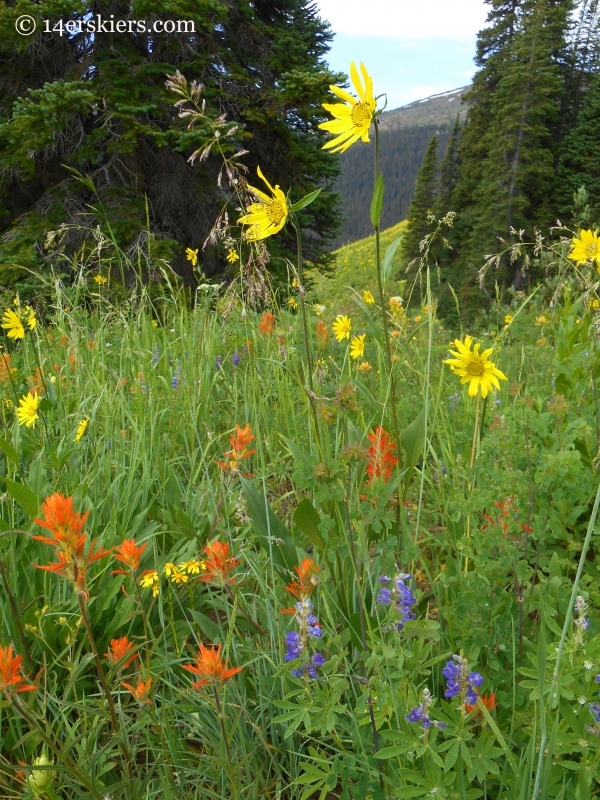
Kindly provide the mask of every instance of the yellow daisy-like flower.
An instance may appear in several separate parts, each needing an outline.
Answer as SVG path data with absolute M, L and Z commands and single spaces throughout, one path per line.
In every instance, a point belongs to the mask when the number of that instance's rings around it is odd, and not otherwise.
M 108 279 L 105 277 L 101 275 L 98 274 L 94 276 L 94 281 L 98 286 L 104 285 L 108 283 Z
M 414 322 L 419 323 L 422 321 L 422 317 L 421 315 L 417 315 L 413 318 Z
M 177 570 L 177 566 L 175 564 L 171 562 L 167 562 L 164 567 L 164 573 L 167 577 L 171 577 Z
M 340 342 L 346 338 L 350 339 L 351 325 L 351 318 L 345 315 L 338 315 L 332 325 L 334 335 L 337 341 Z
M 35 423 L 39 417 L 38 409 L 39 405 L 39 397 L 36 391 L 32 394 L 24 395 L 19 401 L 19 407 L 16 412 L 19 424 L 20 425 L 25 424 L 27 428 L 35 427 Z
M 154 597 L 157 597 L 159 593 L 159 576 L 157 570 L 151 570 L 142 575 L 140 582 L 140 586 L 143 588 L 151 589 Z
M 540 315 L 542 316 L 537 317 L 535 323 L 536 326 L 541 326 L 548 325 L 550 322 L 549 318 L 548 320 L 544 315 Z
M 368 361 L 363 361 L 358 365 L 358 369 L 362 372 L 365 373 L 371 370 L 373 368 L 372 367 Z
M 375 300 L 372 294 L 369 290 L 365 290 L 363 293 L 363 300 L 368 304 L 374 304 Z
M 323 149 L 330 149 L 334 152 L 343 153 L 355 142 L 361 137 L 363 142 L 370 142 L 368 133 L 376 111 L 376 102 L 373 92 L 372 80 L 361 61 L 360 68 L 364 82 L 364 86 L 353 61 L 350 67 L 350 76 L 359 99 L 355 98 L 346 91 L 332 84 L 329 89 L 344 103 L 328 104 L 322 105 L 335 119 L 320 124 L 318 127 L 337 136 L 323 145 Z
M 185 572 L 176 567 L 169 576 L 171 583 L 178 585 L 187 583 L 189 580 L 189 575 Z
M 37 319 L 34 311 L 31 307 L 27 306 L 25 311 L 28 313 L 27 322 L 28 327 L 33 331 L 37 325 Z
M 237 252 L 233 249 L 230 249 L 227 254 L 226 258 L 228 262 L 232 264 L 239 260 L 239 256 Z
M 186 257 L 188 261 L 190 261 L 193 267 L 196 267 L 198 259 L 198 249 L 193 250 L 190 248 L 186 248 Z
M 295 298 L 289 296 L 288 300 L 288 304 L 291 310 L 295 310 L 298 308 L 298 304 Z
M 191 561 L 184 562 L 179 565 L 179 569 L 186 572 L 189 575 L 199 574 L 201 570 L 205 568 L 205 563 L 198 560 L 189 560 Z
M 20 315 L 11 309 L 7 309 L 4 313 L 2 319 L 2 328 L 6 330 L 8 338 L 11 338 L 16 340 L 24 338 L 25 330 Z
M 365 340 L 366 334 L 360 334 L 351 339 L 350 352 L 350 357 L 354 359 L 362 358 L 364 356 L 365 348 Z
M 452 344 L 456 347 L 456 351 L 450 351 L 455 358 L 445 360 L 444 363 L 448 364 L 454 373 L 460 377 L 462 384 L 469 383 L 468 396 L 475 397 L 481 390 L 481 395 L 484 399 L 492 388 L 500 388 L 498 380 L 507 380 L 506 376 L 488 359 L 494 348 L 487 349 L 483 353 L 479 353 L 480 344 L 478 342 L 471 352 L 471 347 L 473 343 L 472 337 L 467 335 L 463 343 L 457 338 Z
M 592 299 L 589 304 L 589 308 L 593 309 L 597 309 L 600 308 L 600 301 L 597 299 Z
M 504 322 L 507 326 L 508 325 L 513 321 L 513 319 L 512 315 L 508 314 L 507 313 L 504 317 Z
M 577 263 L 596 262 L 598 271 L 600 271 L 600 243 L 598 239 L 598 231 L 585 230 L 580 230 L 579 238 L 573 237 L 571 244 L 571 250 L 568 257 Z
M 157 321 L 153 319 L 152 322 L 152 327 L 157 329 L 158 325 Z
M 81 420 L 78 424 L 78 426 L 74 442 L 77 442 L 81 440 L 88 430 L 90 422 L 90 418 L 85 418 L 87 419 Z
M 278 185 L 273 188 L 263 175 L 259 166 L 257 170 L 258 174 L 272 193 L 271 197 L 256 188 L 250 186 L 246 187 L 258 198 L 260 202 L 250 204 L 246 209 L 247 213 L 239 218 L 238 222 L 249 227 L 246 233 L 246 240 L 251 241 L 259 241 L 279 232 L 286 223 L 289 212 L 285 195 Z

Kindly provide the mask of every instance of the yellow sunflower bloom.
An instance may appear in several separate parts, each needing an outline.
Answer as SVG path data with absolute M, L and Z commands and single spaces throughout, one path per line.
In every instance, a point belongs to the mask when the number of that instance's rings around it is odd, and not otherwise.
M 159 594 L 159 576 L 157 570 L 151 570 L 143 574 L 140 580 L 140 587 L 145 588 L 151 589 L 154 597 L 157 597 Z
M 472 352 L 471 347 L 473 343 L 472 337 L 467 335 L 463 343 L 457 338 L 451 345 L 456 346 L 456 351 L 450 351 L 455 358 L 444 361 L 461 380 L 462 384 L 469 383 L 468 396 L 475 397 L 481 390 L 481 395 L 484 399 L 492 388 L 500 388 L 498 380 L 507 380 L 506 376 L 489 360 L 489 356 L 492 352 L 493 348 L 486 349 L 483 353 L 479 353 L 480 343 L 476 344 Z
M 7 332 L 8 337 L 16 340 L 24 338 L 25 330 L 20 315 L 11 309 L 9 309 L 4 312 L 2 319 L 2 326 Z
M 372 80 L 361 61 L 360 68 L 364 82 L 364 86 L 353 61 L 350 68 L 351 79 L 359 99 L 355 98 L 346 91 L 331 84 L 330 89 L 344 103 L 328 104 L 323 104 L 324 109 L 333 115 L 334 119 L 319 125 L 320 128 L 338 136 L 324 144 L 322 149 L 330 149 L 334 152 L 343 153 L 355 142 L 361 137 L 363 142 L 370 142 L 368 133 L 376 111 L 376 101 L 373 94 Z
M 363 300 L 368 304 L 374 304 L 375 300 L 372 294 L 369 290 L 365 290 L 363 293 Z
M 574 237 L 571 244 L 571 250 L 568 257 L 577 263 L 596 262 L 598 271 L 600 271 L 600 243 L 598 239 L 598 231 L 585 230 L 580 230 L 579 238 Z
M 351 318 L 345 315 L 338 315 L 332 325 L 335 338 L 339 342 L 346 338 L 350 339 L 351 325 Z
M 365 340 L 366 334 L 360 334 L 351 339 L 350 352 L 350 357 L 354 359 L 362 358 L 364 356 L 365 348 Z
M 25 424 L 27 428 L 35 427 L 35 423 L 39 418 L 38 408 L 39 406 L 39 397 L 36 391 L 32 394 L 24 395 L 19 401 L 19 407 L 16 412 L 19 424 L 20 425 Z
M 288 304 L 291 310 L 297 310 L 298 306 L 298 304 L 295 298 L 293 297 L 289 297 L 288 300 Z
M 190 261 L 193 267 L 196 267 L 198 259 L 198 249 L 193 250 L 190 248 L 186 248 L 186 257 L 188 261 Z
M 247 213 L 238 219 L 239 223 L 250 226 L 245 235 L 248 241 L 259 241 L 279 232 L 286 223 L 289 212 L 285 195 L 278 185 L 273 188 L 264 176 L 259 168 L 257 168 L 258 174 L 272 193 L 271 197 L 256 188 L 249 186 L 247 187 L 261 202 L 253 203 L 246 208 Z
M 27 306 L 26 311 L 28 315 L 27 320 L 27 325 L 32 331 L 36 328 L 37 324 L 37 319 L 34 310 Z
M 79 422 L 75 438 L 74 437 L 74 442 L 80 441 L 86 433 L 89 427 L 90 420 L 91 419 L 87 418 Z

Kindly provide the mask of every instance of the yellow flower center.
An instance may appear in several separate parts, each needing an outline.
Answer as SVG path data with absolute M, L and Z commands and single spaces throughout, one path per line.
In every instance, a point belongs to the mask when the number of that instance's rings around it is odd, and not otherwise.
M 278 225 L 286 216 L 287 210 L 282 202 L 274 198 L 270 203 L 267 210 L 267 215 L 271 223 L 271 224 Z
M 475 377 L 481 377 L 484 373 L 484 367 L 482 362 L 476 361 L 471 361 L 466 368 L 469 375 Z
M 586 246 L 585 250 L 586 256 L 591 260 L 594 256 L 595 258 L 597 248 L 595 244 L 591 243 Z
M 357 127 L 362 127 L 371 122 L 372 118 L 372 111 L 370 107 L 366 102 L 356 103 L 351 112 L 351 117 L 353 124 Z

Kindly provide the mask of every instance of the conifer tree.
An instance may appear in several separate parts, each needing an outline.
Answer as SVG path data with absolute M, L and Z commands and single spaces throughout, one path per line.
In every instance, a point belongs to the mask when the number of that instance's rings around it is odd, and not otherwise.
M 450 138 L 448 144 L 446 152 L 441 164 L 437 203 L 437 210 L 438 216 L 442 216 L 451 210 L 451 201 L 454 189 L 456 185 L 460 163 L 460 155 L 459 148 L 461 132 L 460 120 L 458 115 Z
M 9 264 L 40 270 L 47 258 L 42 245 L 45 233 L 66 221 L 92 230 L 97 223 L 112 230 L 122 248 L 150 247 L 144 233 L 148 222 L 154 255 L 168 258 L 178 273 L 192 280 L 191 267 L 184 254 L 186 247 L 200 249 L 228 195 L 217 183 L 220 161 L 213 155 L 201 164 L 190 165 L 186 159 L 207 140 L 208 130 L 187 131 L 173 103 L 179 98 L 165 88 L 166 77 L 177 69 L 188 79 L 203 83 L 208 114 L 214 119 L 223 114 L 240 124 L 237 140 L 229 147 L 249 150 L 243 160 L 255 185 L 257 164 L 270 179 L 298 197 L 321 185 L 322 195 L 302 213 L 301 222 L 308 231 L 305 256 L 316 263 L 322 256 L 339 223 L 336 196 L 330 189 L 339 169 L 337 158 L 320 149 L 327 135 L 317 129 L 330 83 L 340 81 L 323 62 L 332 35 L 311 0 L 202 0 L 149 0 L 95 0 L 91 3 L 79 0 L 24 0 L 17 5 L 0 4 L 0 284 L 10 279 Z M 200 254 L 202 268 L 208 276 L 222 273 L 226 267 L 225 254 L 215 246 Z M 123 21 L 126 32 L 90 32 L 87 22 L 98 17 Z M 16 17 L 29 14 L 38 20 L 38 32 L 22 37 L 15 30 Z M 172 32 L 138 32 L 136 20 L 159 21 Z M 67 256 L 80 246 L 84 232 L 71 231 L 65 242 Z M 75 178 L 70 167 L 92 178 L 98 194 Z M 277 237 L 276 248 L 294 247 L 292 234 Z M 178 24 L 193 22 L 194 33 Z M 48 33 L 40 17 L 49 19 Z M 230 217 L 237 217 L 233 202 Z
M 438 140 L 436 134 L 431 139 L 420 169 L 417 175 L 414 196 L 409 207 L 407 217 L 408 225 L 402 240 L 402 253 L 403 259 L 407 264 L 420 255 L 419 244 L 427 232 L 427 215 L 433 211 L 435 202 L 438 167 Z

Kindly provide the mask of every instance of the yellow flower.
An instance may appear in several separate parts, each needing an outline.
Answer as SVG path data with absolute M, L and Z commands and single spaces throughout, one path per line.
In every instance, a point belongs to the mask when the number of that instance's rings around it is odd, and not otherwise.
M 164 569 L 164 573 L 167 577 L 171 577 L 172 574 L 176 571 L 177 571 L 177 566 L 173 563 L 168 561 L 165 565 Z
M 175 567 L 171 573 L 169 577 L 171 583 L 178 585 L 187 583 L 189 581 L 189 577 L 186 573 Z
M 592 299 L 589 304 L 590 309 L 596 309 L 600 308 L 600 301 L 597 299 Z
M 507 313 L 504 317 L 504 322 L 507 326 L 508 325 L 513 321 L 513 319 L 512 315 L 508 314 Z
M 362 372 L 366 373 L 372 369 L 372 367 L 368 361 L 363 361 L 358 365 L 358 369 Z
M 7 332 L 8 337 L 16 340 L 24 338 L 24 327 L 20 315 L 11 309 L 7 309 L 4 313 L 2 319 L 2 326 Z
M 363 300 L 368 304 L 374 304 L 375 300 L 372 294 L 369 290 L 365 290 L 363 293 Z
M 571 244 L 571 250 L 568 257 L 577 263 L 596 262 L 598 271 L 600 271 L 600 243 L 598 240 L 598 231 L 585 230 L 580 230 L 579 238 L 573 237 Z
M 89 427 L 90 419 L 86 418 L 87 419 L 81 420 L 78 424 L 78 426 L 74 442 L 80 441 L 86 433 Z
M 542 316 L 537 317 L 535 323 L 536 326 L 543 326 L 548 324 L 551 322 L 544 315 L 540 315 Z
M 35 427 L 35 423 L 39 417 L 38 409 L 39 403 L 39 397 L 36 391 L 32 394 L 24 395 L 19 401 L 19 407 L 16 411 L 19 425 L 25 424 L 27 428 Z
M 227 254 L 226 258 L 228 262 L 232 264 L 239 260 L 239 256 L 237 252 L 233 249 L 230 249 Z
M 108 283 L 108 279 L 105 277 L 101 275 L 98 274 L 94 276 L 94 281 L 98 286 L 104 285 Z
M 476 344 L 472 352 L 471 347 L 473 343 L 472 337 L 467 335 L 463 344 L 458 338 L 453 343 L 457 351 L 450 351 L 455 358 L 445 360 L 444 363 L 448 364 L 454 373 L 460 377 L 462 384 L 469 383 L 468 396 L 475 397 L 481 390 L 481 395 L 484 399 L 492 388 L 500 388 L 498 379 L 507 380 L 506 376 L 488 359 L 494 348 L 487 349 L 483 353 L 479 353 L 480 343 Z
M 291 310 L 295 310 L 298 308 L 298 304 L 295 298 L 289 296 L 288 300 L 288 304 Z
M 370 142 L 368 133 L 376 111 L 376 101 L 373 94 L 372 80 L 361 61 L 360 68 L 364 82 L 364 88 L 354 62 L 352 62 L 350 68 L 351 79 L 359 99 L 355 98 L 346 91 L 332 84 L 329 89 L 344 103 L 328 104 L 323 104 L 324 109 L 333 115 L 334 119 L 319 125 L 319 128 L 338 136 L 324 144 L 322 149 L 332 149 L 332 152 L 344 152 L 361 137 L 363 142 Z
M 14 405 L 13 401 L 9 398 L 5 398 L 7 397 L 3 398 L 4 405 L 8 408 L 13 407 Z
M 179 565 L 179 570 L 187 573 L 188 575 L 199 574 L 201 570 L 205 568 L 203 565 L 204 563 L 197 560 L 189 560 L 191 561 L 184 562 Z
M 158 325 L 157 321 L 153 319 L 152 322 L 152 327 L 157 329 Z
M 142 575 L 140 582 L 140 587 L 145 588 L 152 589 L 152 593 L 155 598 L 159 595 L 159 576 L 157 570 L 151 570 Z
M 193 250 L 190 248 L 186 248 L 186 257 L 188 261 L 190 261 L 193 267 L 196 267 L 198 259 L 198 249 Z
M 300 287 L 300 285 L 298 280 L 295 276 L 292 281 L 292 287 L 296 289 Z
M 419 323 L 422 321 L 422 316 L 420 315 L 416 315 L 414 318 L 414 322 Z
M 34 311 L 27 305 L 26 310 L 28 313 L 27 323 L 30 329 L 30 330 L 34 330 L 37 325 L 37 319 Z
M 351 339 L 350 352 L 350 357 L 354 359 L 360 358 L 364 356 L 365 346 L 365 340 L 366 334 L 360 334 Z
M 351 318 L 345 315 L 338 315 L 334 321 L 332 326 L 334 335 L 337 341 L 340 342 L 346 338 L 350 339 L 351 323 Z
M 326 306 L 318 304 L 313 307 L 317 316 L 321 316 L 321 314 L 325 312 L 326 308 Z
M 238 219 L 239 223 L 250 226 L 246 234 L 246 240 L 251 241 L 259 241 L 277 233 L 281 230 L 287 221 L 288 211 L 286 198 L 278 184 L 273 188 L 263 175 L 259 167 L 257 171 L 259 176 L 264 182 L 272 193 L 271 197 L 256 188 L 248 186 L 248 190 L 255 194 L 260 202 L 250 204 L 246 209 L 247 213 Z
M 538 345 L 542 345 L 546 344 L 546 338 L 544 337 L 540 337 L 536 342 Z

